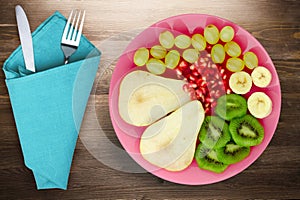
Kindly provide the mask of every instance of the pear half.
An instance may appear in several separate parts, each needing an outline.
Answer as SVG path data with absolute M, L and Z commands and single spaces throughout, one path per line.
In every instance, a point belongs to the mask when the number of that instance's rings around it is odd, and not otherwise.
M 186 82 L 179 80 L 172 79 L 154 75 L 144 71 L 138 70 L 128 73 L 122 80 L 120 84 L 118 105 L 119 113 L 122 119 L 128 123 L 137 126 L 145 126 L 149 125 L 171 112 L 175 110 L 186 103 L 190 101 L 190 97 L 188 93 L 183 90 L 183 86 Z
M 199 101 L 195 100 L 186 104 L 164 118 L 163 118 L 149 126 L 142 134 L 140 142 L 140 150 L 141 154 L 147 161 L 160 168 L 163 168 L 170 171 L 181 171 L 190 165 L 194 157 L 195 149 L 199 131 L 204 119 L 205 113 L 202 105 Z

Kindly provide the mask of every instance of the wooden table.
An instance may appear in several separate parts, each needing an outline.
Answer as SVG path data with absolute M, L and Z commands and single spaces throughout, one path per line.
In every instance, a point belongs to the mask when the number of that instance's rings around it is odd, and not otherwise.
M 115 135 L 109 116 L 107 97 L 110 77 L 113 69 L 113 64 L 109 65 L 102 76 L 98 74 L 91 97 L 95 104 L 89 104 L 74 155 L 67 192 L 55 189 L 49 190 L 37 191 L 34 179 L 31 171 L 25 167 L 14 121 L 12 110 L 3 72 L 0 72 L 0 199 L 114 199 L 118 198 L 133 199 L 207 199 L 222 198 L 233 199 L 258 198 L 293 199 L 300 198 L 300 159 L 299 128 L 300 108 L 299 104 L 300 94 L 300 1 L 294 0 L 273 0 L 266 1 L 234 0 L 228 1 L 190 0 L 186 1 L 174 0 L 137 0 L 127 1 L 123 0 L 99 1 L 94 0 L 80 1 L 64 1 L 34 0 L 30 1 L 2 0 L 0 4 L 0 65 L 2 66 L 5 60 L 18 45 L 19 41 L 14 12 L 14 6 L 19 2 L 27 12 L 32 31 L 57 9 L 67 17 L 70 10 L 74 8 L 86 9 L 87 13 L 84 29 L 84 34 L 96 45 L 116 35 L 121 36 L 133 30 L 140 30 L 162 19 L 175 15 L 186 13 L 200 13 L 216 15 L 235 22 L 247 30 L 261 42 L 274 62 L 281 82 L 282 98 L 282 110 L 278 126 L 272 141 L 262 155 L 248 168 L 241 173 L 227 180 L 210 185 L 196 186 L 179 185 L 158 178 L 149 173 L 129 173 L 122 169 L 122 160 L 115 161 L 112 168 L 98 161 L 93 152 L 85 147 L 85 133 L 91 132 L 88 116 L 96 107 L 96 121 L 100 122 L 105 134 L 105 138 L 117 147 L 121 146 Z M 102 148 L 102 152 L 97 154 L 103 157 L 113 157 L 113 149 Z M 134 161 L 126 157 L 127 166 L 137 167 Z M 132 37 L 123 37 L 124 41 L 129 42 Z M 102 65 L 106 63 L 103 58 Z

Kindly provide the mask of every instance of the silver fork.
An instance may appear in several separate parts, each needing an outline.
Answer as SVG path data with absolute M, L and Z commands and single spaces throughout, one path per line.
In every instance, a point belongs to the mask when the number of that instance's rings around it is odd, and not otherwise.
M 83 26 L 85 15 L 85 11 L 83 11 L 83 15 L 81 11 L 73 10 L 72 10 L 65 26 L 61 42 L 61 47 L 63 52 L 65 56 L 65 64 L 67 64 L 69 60 L 69 58 L 77 49 L 79 45 L 82 33 Z M 81 18 L 79 29 L 78 28 L 78 27 L 80 19 Z M 76 20 L 76 25 L 75 23 Z

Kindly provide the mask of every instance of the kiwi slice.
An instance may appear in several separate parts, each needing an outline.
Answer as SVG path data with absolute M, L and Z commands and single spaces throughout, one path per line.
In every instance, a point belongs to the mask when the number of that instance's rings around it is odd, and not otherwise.
M 231 120 L 234 118 L 241 117 L 247 114 L 247 103 L 245 98 L 239 95 L 235 94 L 228 94 L 220 97 L 217 101 L 217 105 L 215 109 L 215 113 L 225 120 Z
M 207 170 L 214 172 L 219 173 L 223 172 L 227 167 L 228 165 L 223 163 L 218 160 L 217 155 L 215 150 L 207 147 L 201 143 L 198 146 L 195 153 L 195 158 L 199 168 Z
M 249 155 L 250 151 L 250 147 L 244 147 L 236 144 L 232 142 L 229 142 L 229 143 L 225 145 L 225 147 L 220 148 L 216 150 L 216 152 L 218 160 L 226 164 L 233 164 L 238 162 L 242 160 Z
M 264 129 L 263 127 L 256 118 L 250 115 L 246 115 L 240 118 L 236 118 L 231 121 L 229 125 L 229 129 L 233 139 L 235 143 L 241 146 L 253 146 L 257 145 L 261 143 L 264 137 Z
M 200 141 L 210 148 L 219 148 L 224 146 L 229 142 L 231 138 L 228 125 L 224 120 L 216 116 L 207 116 L 204 121 L 201 127 L 199 137 Z

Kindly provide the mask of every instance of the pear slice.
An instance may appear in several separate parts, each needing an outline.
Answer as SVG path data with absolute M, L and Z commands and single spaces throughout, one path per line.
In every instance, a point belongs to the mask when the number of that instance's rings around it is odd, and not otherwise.
M 193 160 L 199 131 L 204 119 L 205 113 L 202 105 L 199 101 L 195 100 L 186 104 L 164 118 L 163 118 L 149 126 L 144 132 L 141 137 L 140 144 L 140 152 L 144 159 L 156 166 L 171 171 L 179 171 L 183 170 L 190 165 Z
M 128 123 L 137 126 L 145 126 L 149 125 L 171 112 L 177 109 L 181 106 L 190 101 L 190 97 L 188 93 L 183 90 L 183 86 L 186 82 L 179 80 L 172 79 L 154 75 L 144 71 L 139 70 L 128 73 L 123 79 L 120 85 L 118 107 L 121 118 Z

